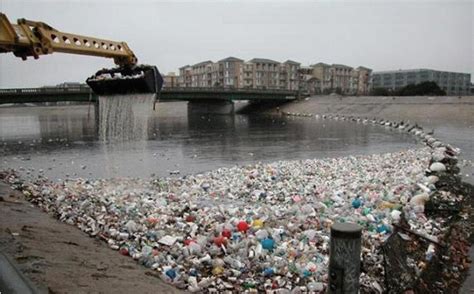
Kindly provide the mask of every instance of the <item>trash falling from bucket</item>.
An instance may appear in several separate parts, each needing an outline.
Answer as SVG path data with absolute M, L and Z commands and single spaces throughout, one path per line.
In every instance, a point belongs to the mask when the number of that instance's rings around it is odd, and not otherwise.
M 127 141 L 148 140 L 148 120 L 153 108 L 154 103 L 156 98 L 155 94 L 129 94 L 127 95 L 99 96 L 99 136 L 102 141 Z

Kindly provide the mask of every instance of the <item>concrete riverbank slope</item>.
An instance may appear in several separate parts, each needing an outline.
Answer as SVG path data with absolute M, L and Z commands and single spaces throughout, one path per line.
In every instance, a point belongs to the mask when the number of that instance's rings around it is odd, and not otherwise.
M 394 120 L 411 120 L 411 122 L 433 120 L 438 120 L 449 123 L 454 122 L 473 123 L 474 119 L 474 96 L 467 96 L 459 97 L 445 96 L 431 97 L 427 96 L 411 97 L 387 97 L 365 96 L 356 97 L 352 96 L 347 97 L 331 96 L 315 96 L 280 107 L 281 110 L 289 112 L 306 112 L 324 114 L 333 114 L 352 115 L 371 118 L 375 117 Z
M 474 185 L 474 170 L 472 166 L 474 159 L 474 96 L 466 96 L 460 97 L 444 96 L 432 97 L 426 96 L 404 97 L 387 97 L 365 96 L 356 97 L 352 96 L 345 97 L 333 96 L 315 96 L 276 107 L 271 111 L 283 113 L 308 113 L 324 115 L 343 115 L 347 117 L 353 116 L 358 118 L 379 119 L 398 121 L 404 121 L 412 125 L 417 124 L 424 128 L 426 132 L 433 132 L 436 138 L 462 149 L 461 160 L 467 160 L 467 164 L 461 166 L 463 173 L 464 180 Z

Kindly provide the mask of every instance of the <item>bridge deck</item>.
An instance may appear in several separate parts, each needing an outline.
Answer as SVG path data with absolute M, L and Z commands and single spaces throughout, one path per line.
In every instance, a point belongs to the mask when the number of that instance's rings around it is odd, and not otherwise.
M 211 101 L 222 100 L 226 101 L 241 100 L 294 100 L 297 96 L 297 91 L 282 90 L 246 89 L 214 88 L 164 88 L 161 92 L 159 97 L 160 101 Z M 30 103 L 53 102 L 64 102 L 68 101 L 79 102 L 93 102 L 97 101 L 97 95 L 94 94 L 89 87 L 65 88 L 45 87 L 42 88 L 0 89 L 0 104 L 13 103 Z

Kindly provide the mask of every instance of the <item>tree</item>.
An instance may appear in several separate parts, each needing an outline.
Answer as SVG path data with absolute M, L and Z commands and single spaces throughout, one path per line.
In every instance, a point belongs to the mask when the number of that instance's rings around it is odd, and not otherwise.
M 421 96 L 425 95 L 438 96 L 445 96 L 446 92 L 439 87 L 435 82 L 424 82 L 417 84 L 410 84 L 397 90 L 393 90 L 384 88 L 373 88 L 370 93 L 370 95 L 375 96 Z
M 445 96 L 446 92 L 439 87 L 436 82 L 421 82 L 423 83 L 415 84 L 410 84 L 406 86 L 395 91 L 395 95 L 400 96 L 421 96 L 425 95 L 440 96 Z
M 370 95 L 373 96 L 389 96 L 390 94 L 389 90 L 384 88 L 374 88 L 370 91 Z
M 323 94 L 326 95 L 327 95 L 331 94 L 333 90 L 328 88 L 326 88 L 323 90 Z

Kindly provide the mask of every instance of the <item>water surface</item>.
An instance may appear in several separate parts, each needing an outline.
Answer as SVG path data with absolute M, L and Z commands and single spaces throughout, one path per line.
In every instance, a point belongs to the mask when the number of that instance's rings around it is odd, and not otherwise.
M 13 168 L 22 170 L 23 174 L 35 175 L 42 174 L 54 180 L 70 177 L 86 177 L 93 178 L 166 176 L 179 171 L 180 175 L 210 170 L 218 167 L 262 161 L 268 161 L 331 157 L 351 155 L 379 153 L 397 151 L 415 146 L 415 141 L 410 135 L 382 127 L 339 121 L 257 115 L 197 115 L 187 116 L 186 103 L 160 103 L 148 123 L 148 140 L 135 142 L 112 142 L 106 143 L 99 139 L 94 107 L 84 105 L 45 107 L 0 107 L 0 140 L 1 168 Z

